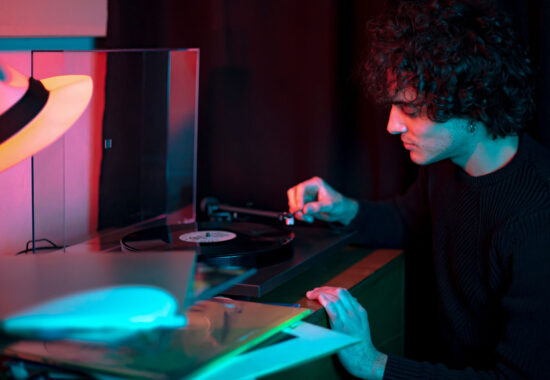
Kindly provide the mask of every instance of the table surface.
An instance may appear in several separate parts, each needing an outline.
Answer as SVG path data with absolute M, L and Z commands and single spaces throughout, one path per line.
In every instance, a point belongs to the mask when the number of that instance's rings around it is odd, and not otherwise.
M 331 229 L 327 227 L 317 227 L 300 225 L 285 228 L 295 234 L 293 243 L 293 254 L 291 258 L 269 266 L 257 268 L 257 273 L 240 284 L 239 283 L 223 293 L 226 295 L 231 296 L 246 296 L 256 298 L 262 297 L 277 288 L 283 285 L 303 272 L 328 258 L 350 243 L 355 233 L 351 231 Z
M 402 286 L 403 274 L 401 270 L 403 262 L 402 252 L 398 250 L 371 250 L 354 247 L 345 247 L 316 262 L 297 276 L 257 300 L 257 302 L 299 304 L 314 311 L 305 319 L 309 322 L 328 327 L 328 322 L 325 312 L 317 302 L 308 300 L 305 296 L 306 291 L 318 286 L 331 286 L 348 288 L 369 311 L 369 317 L 373 339 L 378 348 L 385 352 L 391 352 L 386 347 L 395 346 L 394 341 L 401 339 L 403 321 L 402 308 Z M 332 357 L 325 357 L 301 366 L 280 372 L 269 376 L 272 380 L 307 377 L 318 374 L 324 378 L 340 378 L 346 375 Z M 261 344 L 266 345 L 277 341 L 277 336 Z M 399 347 L 392 352 L 399 353 Z M 12 342 L 4 341 L 6 345 Z
M 298 256 L 286 263 L 274 265 L 259 273 L 247 281 L 249 288 L 255 289 L 246 299 L 265 303 L 292 304 L 311 309 L 313 313 L 305 320 L 318 325 L 328 327 L 326 314 L 318 302 L 309 300 L 304 296 L 307 291 L 320 286 L 330 286 L 347 288 L 368 309 L 373 337 L 377 346 L 386 344 L 390 347 L 395 347 L 394 341 L 402 342 L 403 316 L 403 256 L 401 250 L 378 249 L 374 250 L 351 246 L 347 246 L 353 234 L 334 231 L 320 235 L 314 228 L 296 226 L 298 252 L 304 254 L 306 258 Z M 318 368 L 338 374 L 330 357 L 326 357 Z M 306 365 L 301 370 L 310 372 L 312 367 Z M 304 262 L 294 270 L 296 260 Z M 399 342 L 393 351 L 399 353 Z M 285 377 L 285 371 L 280 375 Z M 320 246 L 325 248 L 318 251 Z M 311 254 L 314 250 L 318 254 Z
M 401 258 L 403 251 L 393 249 L 367 249 L 358 247 L 348 246 L 330 254 L 322 260 L 316 263 L 298 277 L 289 281 L 284 285 L 257 300 L 261 302 L 296 304 L 316 311 L 322 308 L 318 302 L 307 299 L 304 294 L 315 287 L 325 286 L 340 287 L 348 289 L 353 293 L 360 283 L 395 260 Z
M 309 300 L 305 297 L 305 293 L 312 288 L 322 286 L 346 287 L 368 312 L 370 326 L 373 343 L 381 352 L 402 355 L 404 350 L 404 256 L 401 250 L 378 249 L 374 250 L 357 247 L 346 247 L 265 296 L 257 300 L 263 302 L 298 304 L 314 311 L 304 320 L 317 325 L 329 328 L 329 322 L 325 311 L 318 302 Z M 281 380 L 307 378 L 337 379 L 352 378 L 338 362 L 336 356 L 332 355 L 264 377 L 263 380 Z M 277 343 L 279 338 L 276 336 L 260 345 L 262 346 Z

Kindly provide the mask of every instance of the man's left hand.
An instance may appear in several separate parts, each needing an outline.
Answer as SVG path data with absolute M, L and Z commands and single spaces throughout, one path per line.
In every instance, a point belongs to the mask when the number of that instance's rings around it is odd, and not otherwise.
M 346 334 L 360 338 L 361 342 L 340 351 L 338 353 L 339 358 L 344 367 L 354 376 L 366 379 L 382 379 L 387 359 L 387 355 L 377 351 L 372 342 L 367 312 L 351 294 L 346 289 L 330 287 L 319 287 L 306 293 L 307 298 L 314 300 L 318 300 L 327 312 L 332 329 Z

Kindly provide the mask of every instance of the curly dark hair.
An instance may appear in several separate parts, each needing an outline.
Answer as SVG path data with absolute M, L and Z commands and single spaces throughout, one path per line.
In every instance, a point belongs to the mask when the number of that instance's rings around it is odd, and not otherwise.
M 492 138 L 516 135 L 532 116 L 534 109 L 532 72 L 526 49 L 522 47 L 509 19 L 493 3 L 486 1 L 431 0 L 427 1 L 401 1 L 396 8 L 368 24 L 369 44 L 363 68 L 363 80 L 369 95 L 379 102 L 391 103 L 399 91 L 410 88 L 415 90 L 417 97 L 408 104 L 409 108 L 425 115 L 434 122 L 444 122 L 452 118 L 462 118 L 483 123 Z

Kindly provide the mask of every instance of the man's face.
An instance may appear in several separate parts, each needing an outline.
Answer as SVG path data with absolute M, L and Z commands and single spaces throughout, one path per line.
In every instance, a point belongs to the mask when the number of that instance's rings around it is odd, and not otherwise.
M 411 160 L 417 164 L 424 165 L 446 159 L 450 159 L 458 165 L 463 167 L 472 153 L 472 136 L 467 131 L 467 121 L 460 119 L 451 119 L 443 123 L 438 123 L 431 120 L 421 110 L 413 115 L 413 110 L 406 104 L 410 99 L 411 93 L 399 94 L 392 106 L 386 130 L 391 134 L 400 134 L 405 149 L 409 151 Z

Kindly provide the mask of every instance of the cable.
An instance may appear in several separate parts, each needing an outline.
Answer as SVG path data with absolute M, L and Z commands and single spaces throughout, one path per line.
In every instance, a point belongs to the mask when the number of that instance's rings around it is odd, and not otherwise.
M 27 241 L 25 249 L 18 252 L 15 255 L 25 254 L 29 252 L 33 252 L 34 254 L 34 251 L 45 250 L 62 249 L 63 247 L 57 245 L 50 240 L 45 238 L 41 239 L 35 240 L 35 243 L 40 242 L 46 242 L 50 244 L 50 246 L 46 246 L 36 247 L 35 245 L 31 245 L 33 241 L 34 240 L 31 240 Z

